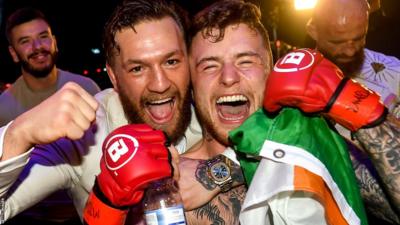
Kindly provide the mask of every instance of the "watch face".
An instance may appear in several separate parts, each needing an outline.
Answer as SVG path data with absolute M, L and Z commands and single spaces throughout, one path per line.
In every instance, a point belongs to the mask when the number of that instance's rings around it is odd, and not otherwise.
M 211 175 L 216 182 L 223 182 L 230 177 L 230 169 L 226 164 L 222 162 L 218 162 L 211 166 L 210 170 L 211 174 Z

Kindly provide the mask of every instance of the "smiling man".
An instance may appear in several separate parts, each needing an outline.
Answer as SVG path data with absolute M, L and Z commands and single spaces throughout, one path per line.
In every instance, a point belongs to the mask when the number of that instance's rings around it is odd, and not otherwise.
M 196 112 L 203 130 L 203 139 L 185 153 L 180 160 L 182 165 L 191 159 L 202 159 L 201 164 L 208 165 L 201 168 L 219 163 L 210 159 L 224 152 L 229 145 L 228 138 L 228 132 L 239 126 L 253 113 L 261 106 L 263 98 L 263 92 L 267 75 L 272 65 L 272 58 L 269 43 L 268 35 L 259 20 L 259 12 L 255 5 L 247 3 L 239 3 L 235 1 L 215 4 L 196 15 L 191 31 L 192 32 L 191 43 L 189 52 L 191 75 Z M 226 188 L 237 184 L 230 179 L 222 177 L 223 183 L 215 183 L 213 177 L 204 177 L 196 176 L 211 188 L 221 186 L 222 193 L 218 194 L 213 200 L 201 207 L 186 213 L 189 224 L 211 224 L 215 221 L 222 221 L 227 224 L 239 224 L 239 215 L 242 202 L 245 196 L 246 187 L 241 185 L 229 190 Z M 229 163 L 225 157 L 221 155 L 219 161 L 230 165 L 230 175 L 234 181 L 243 180 L 241 172 L 237 165 L 233 163 Z
M 65 84 L 70 81 L 77 83 L 93 96 L 101 90 L 94 81 L 86 77 L 59 69 L 56 65 L 59 52 L 56 38 L 52 31 L 50 23 L 42 12 L 33 8 L 22 8 L 13 12 L 6 20 L 6 36 L 9 43 L 8 49 L 14 63 L 20 68 L 21 74 L 15 82 L 6 90 L 0 96 L 0 127 L 5 125 L 26 111 L 39 104 L 58 90 Z M 73 210 L 72 203 L 65 192 L 60 192 L 53 195 L 41 204 L 36 205 L 33 209 L 26 211 L 20 218 L 29 217 L 25 219 L 34 223 L 34 218 L 38 219 L 38 223 L 43 223 L 43 221 L 64 221 L 72 217 L 77 218 L 76 214 Z
M 57 190 L 67 189 L 78 213 L 82 218 L 83 210 L 100 169 L 100 161 L 103 140 L 115 128 L 132 123 L 148 123 L 152 128 L 165 131 L 178 151 L 183 151 L 201 136 L 196 120 L 191 120 L 191 112 L 189 88 L 190 77 L 185 40 L 185 21 L 173 4 L 160 0 L 149 1 L 145 0 L 129 0 L 123 2 L 116 8 L 105 26 L 103 47 L 104 45 L 107 71 L 114 88 L 107 89 L 97 94 L 94 98 L 75 83 L 68 83 L 60 90 L 40 105 L 15 119 L 10 125 L 1 128 L 0 149 L 2 153 L 0 167 L 0 196 L 5 199 L 4 207 L 0 211 L 0 217 L 7 220 Z
M 189 56 L 194 100 L 197 114 L 203 129 L 203 139 L 182 155 L 180 160 L 181 170 L 186 169 L 185 163 L 197 159 L 203 159 L 198 163 L 196 178 L 210 191 L 218 187 L 223 191 L 202 207 L 186 212 L 189 224 L 211 224 L 215 221 L 222 221 L 228 224 L 238 224 L 240 219 L 240 224 L 340 224 L 353 223 L 347 212 L 343 212 L 343 218 L 332 198 L 319 194 L 331 192 L 320 178 L 306 171 L 302 177 L 306 182 L 301 184 L 299 189 L 293 184 L 284 183 L 292 179 L 291 166 L 296 160 L 283 161 L 291 157 L 286 143 L 292 144 L 298 140 L 303 140 L 306 145 L 314 144 L 327 152 L 331 148 L 337 165 L 350 163 L 346 149 L 340 137 L 330 129 L 321 118 L 306 117 L 298 112 L 287 109 L 277 115 L 265 115 L 263 111 L 258 109 L 267 101 L 279 100 L 281 92 L 277 91 L 281 88 L 290 92 L 291 88 L 296 89 L 304 80 L 300 79 L 302 72 L 291 74 L 292 82 L 275 82 L 273 86 L 265 87 L 265 83 L 272 68 L 271 52 L 267 33 L 260 22 L 260 13 L 258 8 L 252 4 L 239 1 L 218 1 L 195 16 L 190 32 Z M 216 160 L 215 155 L 224 154 L 232 159 L 229 146 L 233 146 L 228 137 L 229 131 L 234 142 L 243 169 L 251 192 L 247 193 L 245 203 L 242 205 L 246 190 L 244 186 L 235 186 L 232 179 L 240 176 L 234 165 L 223 156 Z M 359 208 L 355 217 L 365 223 L 365 216 L 352 169 L 347 168 L 340 171 L 347 174 L 349 193 L 353 193 Z M 337 67 L 329 62 L 330 67 L 323 72 L 336 77 Z M 329 90 L 327 87 L 320 87 L 318 83 L 314 83 L 308 89 Z M 287 61 L 295 71 L 304 69 L 297 64 Z M 287 57 L 300 58 L 303 53 L 299 51 Z M 311 60 L 312 68 L 325 68 L 324 64 L 318 65 Z M 296 101 L 288 99 L 288 106 L 297 107 Z M 272 93 L 277 93 L 264 99 L 265 89 Z M 234 172 L 221 173 L 215 177 L 214 171 L 230 171 Z M 321 93 L 315 96 L 314 102 L 320 102 Z M 262 159 L 256 172 L 255 162 Z M 329 133 L 328 137 L 322 137 L 320 133 Z M 265 148 L 265 154 L 255 154 Z M 283 138 L 274 142 L 274 136 Z M 295 165 L 305 168 L 303 162 Z M 299 154 L 300 150 L 294 150 L 293 155 Z M 322 184 L 320 187 L 312 186 L 317 183 Z M 336 158 L 342 154 L 347 157 Z M 194 200 L 198 196 L 191 196 Z M 284 105 L 285 101 L 278 103 Z
M 58 50 L 56 38 L 52 32 L 49 22 L 41 11 L 31 8 L 21 8 L 12 13 L 6 20 L 6 34 L 9 44 L 8 48 L 13 61 L 21 68 L 21 75 L 13 85 L 3 93 L 0 96 L 0 126 L 3 126 L 24 112 L 37 105 L 45 99 L 52 95 L 66 83 L 70 81 L 76 82 L 92 95 L 95 95 L 100 90 L 96 83 L 89 78 L 58 69 L 56 65 L 57 58 L 59 53 Z

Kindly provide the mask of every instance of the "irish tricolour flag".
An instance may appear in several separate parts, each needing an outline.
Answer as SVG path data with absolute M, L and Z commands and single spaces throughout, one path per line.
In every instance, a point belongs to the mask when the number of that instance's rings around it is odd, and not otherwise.
M 297 190 L 312 193 L 325 207 L 325 218 L 329 224 L 341 225 L 346 224 L 368 224 L 357 184 L 345 142 L 337 133 L 330 129 L 325 119 L 319 116 L 306 116 L 297 109 L 285 108 L 277 116 L 269 116 L 260 109 L 250 117 L 238 128 L 230 132 L 230 137 L 235 146 L 235 150 L 238 154 L 249 188 L 242 210 L 253 207 L 264 202 L 278 194 Z

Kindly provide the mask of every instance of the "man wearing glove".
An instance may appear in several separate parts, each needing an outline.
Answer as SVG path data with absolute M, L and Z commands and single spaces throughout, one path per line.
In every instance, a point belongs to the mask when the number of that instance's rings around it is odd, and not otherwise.
M 400 115 L 400 60 L 394 57 L 388 56 L 365 48 L 369 17 L 370 11 L 367 0 L 319 0 L 312 17 L 308 23 L 306 29 L 310 37 L 315 40 L 316 48 L 327 58 L 337 65 L 343 72 L 345 76 L 354 79 L 379 94 L 381 99 L 384 104 L 397 119 Z M 393 186 L 393 181 L 398 179 L 395 174 L 399 165 L 397 160 L 393 160 L 396 154 L 392 145 L 385 147 L 386 155 L 382 152 L 375 154 L 365 154 L 356 150 L 352 157 L 356 157 L 366 165 L 371 164 L 369 158 L 376 158 L 372 160 L 374 165 L 369 165 L 370 170 L 374 166 L 378 171 L 383 182 L 387 186 L 386 191 L 389 198 L 397 199 L 392 202 L 391 207 L 385 202 L 385 198 L 367 198 L 366 204 L 370 209 L 369 211 L 377 217 L 384 218 L 400 223 L 400 218 L 395 214 L 400 215 L 399 202 L 399 183 Z M 339 133 L 356 146 L 361 149 L 365 149 L 365 145 L 360 143 L 359 140 L 371 138 L 368 134 L 361 135 L 364 131 L 356 133 L 357 138 L 351 137 L 351 131 L 340 125 L 335 126 Z M 363 196 L 370 196 L 371 190 L 376 190 L 383 193 L 377 185 L 360 185 Z M 364 177 L 362 179 L 366 181 L 370 179 L 368 176 L 363 176 L 359 166 L 355 165 L 355 171 Z M 377 141 L 373 146 L 383 146 Z M 375 163 L 379 157 L 379 161 L 383 160 L 382 163 Z
M 392 154 L 399 155 L 399 150 L 396 146 L 381 140 L 375 142 L 371 136 L 377 134 L 371 129 L 359 129 L 362 128 L 375 127 L 379 124 L 382 130 L 384 127 L 393 131 L 394 136 L 398 130 L 398 121 L 389 114 L 388 121 L 393 121 L 393 123 L 388 122 L 382 123 L 385 119 L 387 110 L 379 100 L 379 95 L 372 91 L 365 88 L 356 82 L 344 76 L 340 70 L 334 70 L 335 66 L 328 61 L 323 59 L 322 55 L 314 51 L 306 50 L 300 50 L 295 52 L 290 53 L 277 62 L 266 84 L 264 106 L 269 112 L 276 112 L 284 106 L 296 107 L 307 113 L 321 113 L 351 131 L 355 132 L 355 136 L 363 142 L 363 148 L 372 158 L 372 162 L 377 166 L 379 174 L 384 181 L 389 194 L 388 198 L 392 200 L 392 206 L 396 212 L 399 199 L 398 187 L 400 178 L 392 171 L 390 166 L 382 166 L 386 163 L 390 165 L 394 163 L 392 159 Z M 381 217 L 387 220 L 392 220 L 396 223 L 397 217 L 391 212 L 387 202 L 382 202 L 379 207 L 384 207 L 386 211 Z M 287 84 L 276 89 L 276 84 Z M 365 144 L 368 138 L 371 145 Z M 297 62 L 296 69 L 291 68 Z M 387 153 L 382 152 L 382 148 L 386 149 Z M 309 63 L 312 59 L 313 65 Z M 293 77 L 294 72 L 297 75 Z M 367 203 L 370 200 L 366 198 Z
M 147 98 L 142 99 L 144 112 L 139 109 L 133 110 L 127 106 L 122 110 L 118 96 L 109 90 L 98 98 L 101 107 L 96 116 L 96 124 L 89 132 L 83 133 L 95 117 L 94 112 L 98 106 L 96 102 L 89 98 L 76 85 L 70 84 L 44 104 L 16 120 L 5 133 L 3 148 L 4 152 L 2 160 L 22 153 L 11 148 L 21 145 L 27 150 L 33 143 L 49 143 L 56 137 L 78 138 L 84 134 L 83 138 L 74 142 L 64 139 L 58 141 L 49 146 L 40 146 L 33 151 L 29 165 L 33 165 L 29 175 L 18 187 L 16 191 L 6 200 L 5 216 L 7 218 L 21 210 L 25 205 L 30 204 L 40 198 L 50 190 L 36 183 L 44 183 L 42 173 L 37 173 L 43 168 L 36 163 L 38 159 L 48 156 L 54 156 L 52 160 L 40 161 L 47 168 L 45 176 L 52 176 L 52 184 L 44 184 L 51 189 L 57 189 L 59 185 L 67 187 L 74 198 L 78 212 L 83 208 L 89 193 L 93 186 L 95 177 L 99 172 L 99 162 L 102 155 L 98 153 L 104 138 L 112 129 L 128 123 L 126 117 L 135 118 L 132 113 L 137 112 L 144 113 L 145 121 L 155 126 L 165 121 L 171 121 L 163 117 L 168 114 L 170 108 L 163 105 L 174 106 L 179 103 L 181 99 L 178 94 L 168 98 L 155 99 L 155 97 L 147 94 L 151 90 L 146 90 Z M 114 24 L 110 25 L 114 30 L 109 38 L 110 44 L 107 52 L 109 57 L 107 61 L 110 75 L 117 91 L 125 92 L 140 86 L 140 82 L 144 79 L 142 75 L 150 70 L 159 72 L 161 68 L 178 69 L 181 61 L 185 61 L 186 57 L 180 57 L 180 53 L 185 52 L 175 39 L 169 40 L 169 44 L 164 43 L 154 46 L 157 42 L 151 41 L 149 45 L 144 45 L 136 40 L 129 41 L 124 38 L 132 38 L 144 34 L 141 25 L 152 24 L 149 32 L 156 31 L 150 35 L 143 35 L 147 37 L 158 36 L 165 27 L 170 35 L 172 30 L 180 28 L 166 26 L 163 16 L 156 16 L 154 20 L 136 21 L 122 25 L 118 22 L 118 18 L 133 17 L 139 15 L 154 15 L 139 10 L 131 5 L 136 2 L 124 1 L 122 6 L 117 10 L 120 14 L 114 14 Z M 152 55 L 146 55 L 146 61 L 135 60 L 129 61 L 128 65 L 121 65 L 124 59 L 130 55 L 132 46 L 125 48 L 128 44 L 137 43 L 138 47 L 171 47 L 177 49 L 166 55 L 178 57 L 160 57 Z M 17 162 L 21 165 L 26 158 L 13 158 L 14 162 L 8 161 L 1 165 L 5 169 L 0 171 L 9 173 L 0 175 L 2 187 L 1 191 L 2 197 L 13 181 L 10 177 L 17 177 L 19 171 L 9 170 L 10 166 Z M 50 119 L 57 118 L 63 118 L 59 120 L 52 120 L 42 126 L 43 130 L 39 132 L 32 132 L 32 124 L 41 124 L 41 121 L 37 121 L 37 114 Z M 151 80 L 158 81 L 149 86 L 153 88 L 161 88 L 165 82 L 172 82 L 163 75 Z M 27 135 L 28 143 L 19 138 L 14 139 L 13 135 L 19 133 L 17 128 L 21 128 L 20 132 Z M 25 199 L 23 194 L 28 188 L 33 195 L 33 199 Z M 146 1 L 138 2 L 137 6 L 149 6 L 149 8 L 156 8 L 153 1 L 150 7 Z M 54 175 L 58 171 L 65 171 L 67 179 Z M 58 165 L 57 170 L 48 166 L 46 162 L 54 162 Z M 168 133 L 179 137 L 178 132 L 174 133 L 172 129 L 166 129 Z M 136 24 L 134 29 L 138 32 L 130 34 L 132 24 Z M 124 100 L 138 94 L 127 93 Z M 161 20 L 163 22 L 156 28 L 153 23 Z M 129 79 L 138 79 L 134 86 Z M 126 78 L 122 75 L 128 71 L 134 74 L 127 74 Z M 27 123 L 27 118 L 32 119 L 34 123 Z M 186 76 L 179 73 L 176 79 Z M 132 104 L 139 101 L 130 99 Z M 153 61 L 160 62 L 155 64 L 148 64 Z M 9 144 L 15 139 L 14 146 Z M 79 103 L 80 107 L 71 107 Z M 264 69 L 265 75 L 270 71 Z M 139 51 L 135 53 L 153 51 Z M 165 73 L 169 70 L 161 70 Z M 165 126 L 170 127 L 171 123 Z M 65 157 L 69 160 L 66 162 Z
M 195 106 L 205 134 L 203 140 L 184 153 L 185 157 L 207 159 L 217 154 L 221 154 L 230 144 L 228 140 L 228 132 L 233 130 L 231 136 L 237 150 L 245 154 L 238 154 L 247 182 L 250 186 L 241 209 L 240 224 L 366 224 L 365 215 L 354 176 L 344 143 L 340 141 L 340 137 L 331 131 L 322 117 L 305 117 L 297 110 L 291 109 L 281 116 L 269 117 L 257 109 L 262 106 L 266 78 L 272 66 L 268 36 L 259 19 L 257 8 L 239 1 L 223 1 L 214 4 L 196 15 L 191 31 L 190 62 Z M 331 194 L 335 187 L 325 185 L 332 180 L 324 180 L 320 173 L 305 165 L 284 161 L 292 158 L 285 145 L 295 146 L 295 142 L 303 135 L 307 136 L 303 139 L 306 144 L 321 144 L 321 151 L 339 152 L 345 155 L 335 158 L 340 169 L 347 179 L 344 189 L 353 196 L 352 201 L 348 204 L 342 194 L 340 199 L 334 199 Z M 207 208 L 218 208 L 218 201 L 223 200 L 223 193 L 219 195 L 205 206 L 195 210 L 188 218 L 197 216 L 198 220 L 202 220 Z M 211 187 L 216 184 L 221 186 L 229 185 L 229 175 L 217 184 L 214 179 L 197 178 Z M 269 155 L 257 154 L 265 140 L 268 153 L 276 154 L 276 159 Z M 291 178 L 290 171 L 295 171 L 297 175 L 302 175 L 302 179 L 290 184 Z M 288 143 L 273 137 L 277 135 L 285 135 L 294 142 Z M 222 213 L 208 212 L 211 218 L 223 218 Z M 282 126 L 283 119 L 287 122 L 286 127 Z M 239 217 L 234 210 L 232 216 Z M 275 84 L 279 88 L 285 84 Z M 326 138 L 321 133 L 331 135 Z M 233 220 L 232 224 L 237 224 L 238 220 Z M 305 128 L 316 128 L 313 130 L 305 130 Z M 340 209 L 335 203 L 340 202 Z M 253 173 L 258 166 L 257 174 Z M 246 155 L 254 156 L 247 159 Z M 331 174 L 325 169 L 324 173 Z M 309 162 L 305 158 L 303 162 Z M 226 196 L 232 193 L 226 192 Z
M 199 13 L 191 30 L 192 34 L 190 50 L 191 72 L 196 107 L 206 138 L 189 150 L 186 156 L 193 158 L 207 158 L 214 154 L 223 152 L 227 145 L 227 132 L 241 124 L 257 107 L 262 105 L 262 93 L 254 94 L 259 90 L 264 91 L 263 81 L 269 70 L 269 63 L 264 64 L 268 59 L 270 51 L 266 49 L 260 40 L 263 33 L 257 27 L 253 20 L 253 37 L 244 37 L 248 31 L 240 26 L 247 21 L 239 16 L 235 16 L 234 29 L 230 29 L 229 17 L 231 10 L 235 11 L 234 15 L 253 15 L 247 11 L 241 12 L 245 7 L 239 3 L 220 2 Z M 366 223 L 366 219 L 362 209 L 362 203 L 358 200 L 357 205 L 341 205 L 339 210 L 334 202 L 342 200 L 331 197 L 327 198 L 322 192 L 310 194 L 312 189 L 302 193 L 300 189 L 292 195 L 283 194 L 272 197 L 270 191 L 284 177 L 277 167 L 274 167 L 278 178 L 266 181 L 266 174 L 274 174 L 274 172 L 260 172 L 258 179 L 253 180 L 263 181 L 266 187 L 262 193 L 254 192 L 251 197 L 247 196 L 248 204 L 242 210 L 250 212 L 252 207 L 265 200 L 262 196 L 269 195 L 274 213 L 274 222 L 307 224 L 328 223 L 333 224 L 348 223 Z M 347 188 L 354 194 L 359 195 L 357 187 L 354 183 L 354 176 L 348 157 L 346 147 L 338 135 L 328 129 L 325 121 L 319 118 L 309 121 L 305 119 L 299 123 L 305 122 L 311 127 L 318 127 L 318 129 L 310 132 L 309 136 L 316 132 L 317 137 L 318 142 L 311 142 L 320 144 L 321 148 L 328 148 L 338 162 L 338 166 L 343 160 L 344 166 L 338 170 L 349 175 L 343 175 L 353 181 Z M 376 94 L 370 93 L 367 103 L 363 102 L 364 106 L 373 102 L 377 110 L 360 118 L 354 116 L 349 118 L 341 117 L 340 107 L 335 106 L 333 111 L 334 119 L 357 128 L 367 125 L 373 126 L 375 122 L 381 127 L 388 128 L 389 133 L 395 135 L 399 132 L 397 127 L 390 123 L 379 124 L 380 119 L 385 117 L 385 109 Z M 302 130 L 303 126 L 299 126 L 296 130 L 281 127 L 275 129 L 270 123 L 260 127 L 260 121 L 256 119 L 253 123 L 243 129 L 245 134 L 250 133 L 249 138 L 245 139 L 244 143 L 255 144 L 245 146 L 248 150 L 253 148 L 262 142 L 255 141 L 258 136 L 263 142 L 266 131 L 296 139 L 308 133 Z M 326 88 L 336 89 L 342 79 L 338 68 L 325 59 L 323 64 L 316 63 L 315 66 L 326 70 L 336 77 L 332 77 L 332 86 L 324 87 L 317 82 L 309 87 L 322 91 Z M 208 215 L 213 218 L 223 218 L 220 214 L 209 212 L 206 208 L 218 207 L 214 200 L 205 206 L 195 210 L 198 220 L 204 219 L 204 215 Z M 244 212 L 245 216 L 241 223 L 260 224 L 266 223 L 265 219 L 257 217 L 253 214 Z M 276 150 L 272 144 L 268 152 L 276 152 L 276 158 L 265 156 L 271 162 L 284 156 L 285 152 Z M 357 84 L 348 81 L 346 88 L 350 87 L 362 93 L 369 92 Z M 322 179 L 311 176 L 310 180 L 317 179 L 322 186 L 316 187 L 307 187 L 319 190 L 327 187 Z M 240 129 L 232 134 L 237 138 L 236 143 L 239 147 L 243 143 L 240 138 L 242 133 Z M 289 202 L 294 199 L 292 206 L 297 205 L 303 208 L 300 214 L 296 207 L 291 209 L 289 204 L 282 204 L 278 202 Z M 293 115 L 303 118 L 298 112 L 293 114 L 286 113 L 286 119 L 290 120 Z M 212 179 L 202 179 L 206 185 L 215 186 Z M 332 210 L 324 215 L 324 209 L 330 209 L 336 208 L 338 214 L 332 214 Z M 318 130 L 335 137 L 326 138 L 318 134 Z M 303 52 L 294 52 L 293 62 L 298 56 Z M 267 209 L 261 208 L 261 217 L 267 213 Z M 262 46 L 250 47 L 249 43 L 257 43 Z M 342 104 L 349 104 L 343 100 L 351 100 L 341 96 Z M 314 199 L 322 199 L 326 200 L 322 205 Z M 352 206 L 359 207 L 357 217 Z M 275 83 L 275 87 L 280 88 L 284 83 Z M 310 204 L 305 203 L 306 199 L 315 201 Z M 340 151 L 331 147 L 340 145 Z M 362 141 L 367 144 L 371 143 L 371 139 Z M 365 132 L 371 132 L 380 128 L 373 128 Z M 359 112 L 369 112 L 365 107 Z M 249 179 L 255 174 L 250 170 Z M 381 138 L 382 144 L 390 144 Z M 274 164 L 263 162 L 263 166 Z M 323 108 L 329 104 L 322 102 Z M 393 138 L 394 142 L 398 143 L 398 138 Z M 255 163 L 247 163 L 251 168 Z M 303 205 L 314 205 L 311 207 L 303 207 Z M 310 168 L 305 167 L 310 171 L 317 172 Z M 218 195 L 217 200 L 221 200 L 221 195 Z M 325 63 L 331 67 L 324 68 Z M 344 179 L 336 175 L 336 179 Z M 341 218 L 339 211 L 343 209 Z M 339 152 L 343 155 L 334 156 Z M 263 48 L 267 53 L 261 53 Z M 288 87 L 294 87 L 289 82 Z M 325 189 L 325 194 L 331 192 Z M 332 94 L 328 90 L 326 95 Z M 215 26 L 221 29 L 214 30 Z M 214 21 L 219 21 L 223 26 Z M 314 98 L 319 98 L 320 93 Z M 238 11 L 231 9 L 235 7 Z M 242 50 L 245 54 L 240 54 Z M 255 82 L 250 84 L 245 82 Z M 202 168 L 201 163 L 198 168 Z M 358 217 L 358 222 L 354 219 Z M 291 78 L 297 75 L 293 74 Z M 306 220 L 311 218 L 315 220 Z M 263 39 L 265 43 L 269 43 Z M 292 165 L 289 161 L 288 165 Z M 317 210 L 309 210 L 313 208 Z
M 68 83 L 62 89 L 35 108 L 20 116 L 7 126 L 0 129 L 0 149 L 2 153 L 0 165 L 0 197 L 4 199 L 4 208 L 0 208 L 0 220 L 7 220 L 27 208 L 33 205 L 56 190 L 65 189 L 69 192 L 79 215 L 83 218 L 83 210 L 95 182 L 95 178 L 100 172 L 100 160 L 102 156 L 102 144 L 106 136 L 115 128 L 128 124 L 145 123 L 156 129 L 165 131 L 176 149 L 182 152 L 200 137 L 201 133 L 195 120 L 191 115 L 189 83 L 189 70 L 185 42 L 184 19 L 180 17 L 181 13 L 170 4 L 163 1 L 130 0 L 122 2 L 116 9 L 105 27 L 104 44 L 108 74 L 115 88 L 102 91 L 94 98 L 74 83 Z
M 397 106 L 400 104 L 400 60 L 394 57 L 385 55 L 381 53 L 365 48 L 368 29 L 370 9 L 367 0 L 320 0 L 316 6 L 312 17 L 308 23 L 306 29 L 308 34 L 316 43 L 316 48 L 343 71 L 345 76 L 350 77 L 356 80 L 371 89 L 377 92 L 388 109 L 398 117 L 400 116 L 400 107 Z
M 223 152 L 229 144 L 227 140 L 227 132 L 238 126 L 252 113 L 261 106 L 265 79 L 271 67 L 270 49 L 264 43 L 269 43 L 265 33 L 258 25 L 255 12 L 248 9 L 243 3 L 223 1 L 215 4 L 204 10 L 195 17 L 191 35 L 190 57 L 192 82 L 197 112 L 205 133 L 205 138 L 186 153 L 185 157 L 206 159 L 211 156 Z M 324 196 L 320 193 L 312 193 L 311 188 L 318 190 L 324 187 L 324 181 L 319 178 L 320 187 L 310 187 L 302 186 L 303 190 L 309 189 L 303 193 L 301 188 L 291 194 L 270 195 L 270 209 L 273 213 L 273 217 L 268 217 L 276 223 L 299 224 L 320 224 L 344 222 L 353 223 L 354 212 L 349 206 L 341 206 L 345 217 L 344 219 L 331 211 L 325 215 L 323 210 L 335 208 L 333 198 L 323 198 L 327 201 L 322 205 L 314 200 Z M 244 140 L 252 146 L 246 146 L 249 151 L 259 144 L 254 140 L 263 139 L 266 132 L 285 135 L 295 140 L 303 134 L 302 125 L 295 130 L 281 127 L 274 129 L 271 123 L 261 126 L 259 120 L 244 129 L 246 134 L 250 133 L 250 139 Z M 301 120 L 311 127 L 318 127 L 320 131 L 325 131 L 336 137 L 327 139 L 319 134 L 313 139 L 312 143 L 323 143 L 325 148 L 330 148 L 332 153 L 338 152 L 331 146 L 340 146 L 340 152 L 346 156 L 348 152 L 338 136 L 328 129 L 326 122 L 319 118 L 311 121 Z M 266 181 L 266 174 L 274 174 L 280 178 L 284 177 L 276 165 L 274 172 L 270 171 L 259 174 L 258 181 L 264 181 L 267 188 L 260 194 L 255 192 L 247 203 L 242 210 L 247 211 L 265 199 L 260 196 L 277 192 L 268 192 L 274 187 L 279 186 L 279 180 L 270 179 Z M 194 216 L 193 221 L 205 221 L 205 214 L 210 218 L 228 218 L 219 213 L 212 212 L 206 208 L 218 208 L 218 204 L 223 198 L 221 194 L 205 206 L 194 210 Z M 243 212 L 248 215 L 241 220 L 242 224 L 266 224 L 265 218 L 261 218 L 247 212 Z M 348 173 L 348 179 L 354 176 L 348 157 L 335 157 L 339 162 L 344 161 L 343 173 Z M 373 98 L 370 102 L 380 106 L 382 118 L 384 115 L 384 108 L 379 102 L 379 98 Z M 358 200 L 359 212 L 362 223 L 366 223 L 362 208 L 362 203 Z M 359 195 L 356 184 L 352 183 L 348 187 L 354 195 Z M 216 185 L 213 179 L 198 179 L 211 187 Z M 335 73 L 338 69 L 332 63 L 327 70 L 331 73 Z M 298 205 L 311 205 L 302 209 L 302 213 L 298 214 Z M 302 118 L 298 113 L 290 115 L 286 113 L 286 118 L 290 119 L 292 115 Z M 275 159 L 268 156 L 269 162 L 264 164 L 271 165 Z M 199 171 L 203 168 L 202 164 L 208 164 L 209 160 L 199 164 Z M 283 156 L 284 152 L 277 151 L 277 157 Z M 274 85 L 278 88 L 285 84 L 280 83 Z M 240 145 L 242 141 L 238 140 L 235 144 Z M 248 163 L 249 167 L 257 164 Z M 269 149 L 273 153 L 277 149 Z M 316 85 L 316 89 L 323 89 Z M 237 216 L 233 210 L 233 217 Z M 349 209 L 353 214 L 348 214 Z M 185 161 L 181 159 L 181 165 Z M 222 181 L 219 185 L 224 186 Z M 314 120 L 319 120 L 318 124 Z M 274 189 L 280 191 L 284 189 Z

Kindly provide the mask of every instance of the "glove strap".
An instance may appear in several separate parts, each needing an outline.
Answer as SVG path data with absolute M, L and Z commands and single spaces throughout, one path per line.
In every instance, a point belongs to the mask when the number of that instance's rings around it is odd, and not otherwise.
M 343 79 L 342 81 L 333 95 L 326 109 L 328 109 L 327 114 L 334 120 L 351 131 L 356 131 L 361 128 L 370 127 L 378 125 L 386 119 L 387 110 L 380 100 L 380 96 L 374 92 L 366 88 L 357 82 L 350 79 Z
M 128 213 L 128 210 L 122 210 L 114 208 L 104 203 L 95 195 L 93 191 L 92 191 L 89 196 L 86 206 L 84 210 L 83 218 L 85 222 L 89 225 L 101 225 L 105 224 L 110 225 L 122 225 L 125 223 L 126 217 Z

